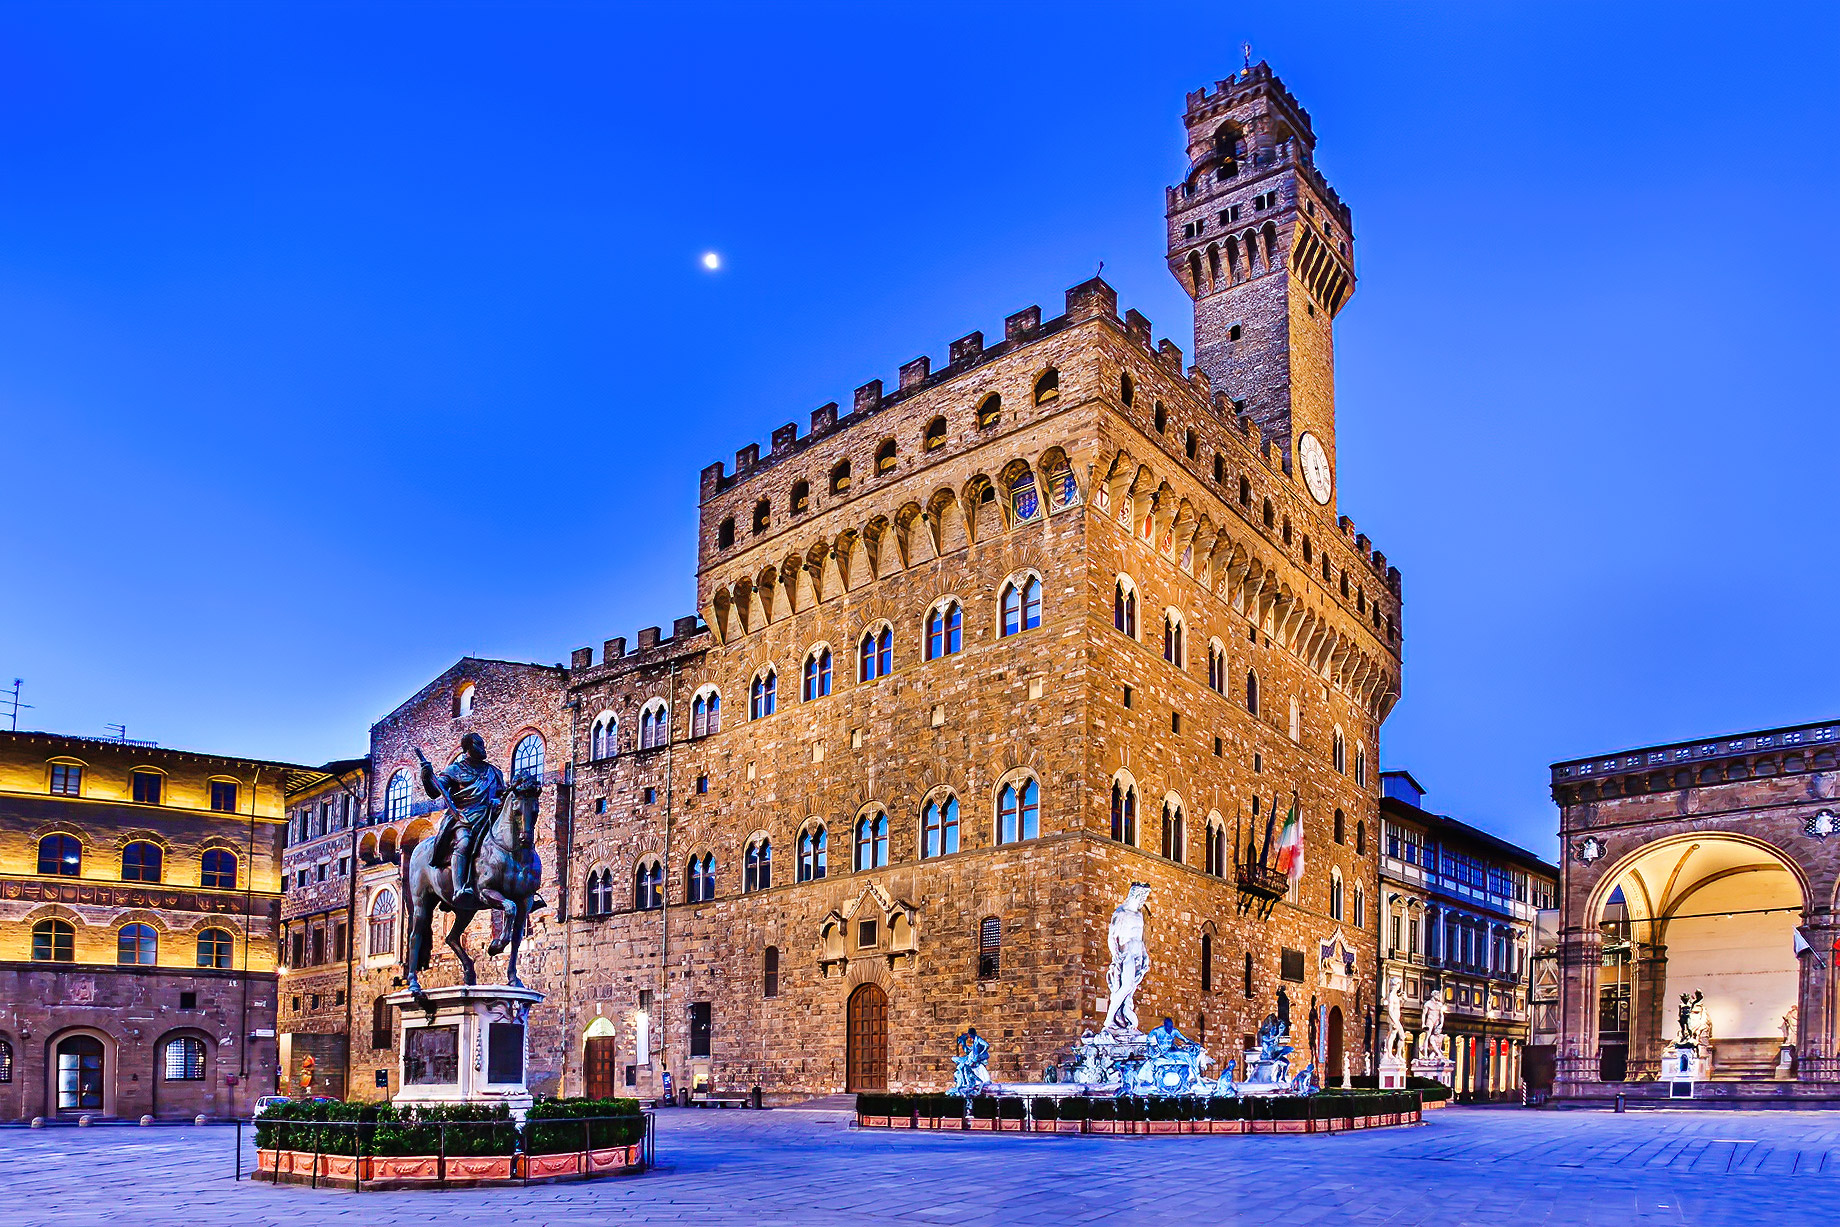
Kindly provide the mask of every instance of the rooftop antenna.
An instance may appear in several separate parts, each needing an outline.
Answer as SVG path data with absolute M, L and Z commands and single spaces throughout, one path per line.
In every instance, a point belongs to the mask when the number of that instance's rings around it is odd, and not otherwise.
M 18 716 L 22 708 L 30 709 L 33 705 L 22 703 L 20 697 L 23 679 L 14 677 L 10 692 L 0 690 L 0 706 L 6 707 L 11 720 L 11 730 L 16 732 L 18 728 Z
M 111 723 L 104 726 L 113 736 L 113 740 L 120 742 L 126 742 L 126 731 L 125 724 Z

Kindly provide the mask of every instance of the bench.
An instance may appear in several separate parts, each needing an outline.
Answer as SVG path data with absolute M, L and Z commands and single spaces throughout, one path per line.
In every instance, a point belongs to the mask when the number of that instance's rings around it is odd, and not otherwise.
M 741 1108 L 748 1107 L 752 1101 L 748 1098 L 741 1096 L 723 1096 L 708 1094 L 693 1094 L 691 1098 L 692 1106 L 726 1108 Z

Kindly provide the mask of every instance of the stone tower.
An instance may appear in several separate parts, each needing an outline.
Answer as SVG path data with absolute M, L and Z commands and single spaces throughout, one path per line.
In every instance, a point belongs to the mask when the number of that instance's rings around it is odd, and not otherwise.
M 1301 477 L 1318 503 L 1333 515 L 1335 462 L 1333 319 L 1354 290 L 1351 214 L 1313 164 L 1314 136 L 1309 116 L 1264 62 L 1187 97 L 1185 121 L 1189 168 L 1182 183 L 1167 190 L 1168 267 L 1195 301 L 1195 360 L 1211 379 L 1213 390 L 1231 398 L 1292 465 L 1301 461 Z

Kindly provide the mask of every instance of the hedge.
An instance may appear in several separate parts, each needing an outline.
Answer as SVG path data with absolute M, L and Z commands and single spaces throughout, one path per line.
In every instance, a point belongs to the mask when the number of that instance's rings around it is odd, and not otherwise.
M 532 1154 L 566 1153 L 581 1150 L 584 1132 L 579 1122 L 585 1118 L 596 1118 L 585 1132 L 591 1149 L 601 1149 L 635 1144 L 645 1136 L 645 1119 L 635 1098 L 539 1100 L 526 1113 L 525 1152 Z
M 634 1144 L 643 1138 L 646 1124 L 635 1099 L 591 1100 L 538 1100 L 528 1112 L 522 1147 L 517 1126 L 506 1105 L 452 1104 L 411 1107 L 355 1101 L 305 1101 L 276 1104 L 256 1119 L 256 1143 L 259 1148 L 335 1154 L 488 1156 L 516 1153 L 561 1153 L 581 1149 L 583 1131 L 579 1125 L 560 1123 L 588 1117 L 618 1117 L 594 1122 L 590 1129 L 593 1148 Z
M 1233 1120 L 1338 1120 L 1416 1111 L 1436 1093 L 1428 1090 L 1385 1091 L 1332 1089 L 1309 1096 L 1227 1097 L 1182 1096 L 1178 1097 L 1104 1096 L 1034 1097 L 1027 1109 L 1023 1097 L 982 1095 L 969 1099 L 970 1116 L 980 1120 L 1019 1120 L 1029 1113 L 1037 1120 L 1160 1121 Z M 856 1111 L 864 1117 L 905 1117 L 911 1114 L 942 1120 L 962 1120 L 967 1100 L 958 1095 L 899 1095 L 863 1093 L 857 1096 Z M 562 1149 L 579 1149 L 578 1143 Z

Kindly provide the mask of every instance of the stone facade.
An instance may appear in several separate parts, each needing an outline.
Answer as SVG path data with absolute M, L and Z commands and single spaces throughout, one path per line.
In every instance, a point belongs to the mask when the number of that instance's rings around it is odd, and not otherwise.
M 1424 790 L 1405 772 L 1385 772 L 1382 777 L 1380 847 L 1382 983 L 1395 976 L 1402 982 L 1405 1026 L 1415 1034 L 1407 1056 L 1419 1057 L 1423 1003 L 1435 993 L 1444 1005 L 1445 1056 L 1454 1061 L 1453 1089 L 1461 1099 L 1519 1099 L 1530 1035 L 1534 945 L 1539 914 L 1555 906 L 1559 869 L 1521 848 L 1466 823 L 1424 809 Z
M 1551 789 L 1561 811 L 1560 1038 L 1555 1095 L 1588 1101 L 1617 1092 L 1661 1098 L 1669 1092 L 1657 1082 L 1664 1052 L 1680 1035 L 1680 996 L 1701 993 L 1710 1029 L 1706 1055 L 1711 1079 L 1695 1088 L 1695 1097 L 1738 1102 L 1840 1102 L 1840 1065 L 1834 1012 L 1835 892 L 1840 875 L 1840 724 L 1828 722 L 1641 749 L 1553 765 Z
M 278 954 L 283 977 L 279 1003 L 280 1092 L 345 1097 L 350 1079 L 349 1037 L 353 1028 L 352 904 L 356 893 L 359 838 L 368 807 L 368 759 L 327 763 L 323 776 L 288 797 L 282 870 L 284 896 Z
M 285 791 L 308 784 L 318 773 L 300 766 L 160 748 L 154 745 L 22 732 L 0 734 L 0 1002 L 0 1119 L 86 1115 L 171 1118 L 243 1116 L 275 1082 L 275 938 L 280 909 L 279 868 Z

